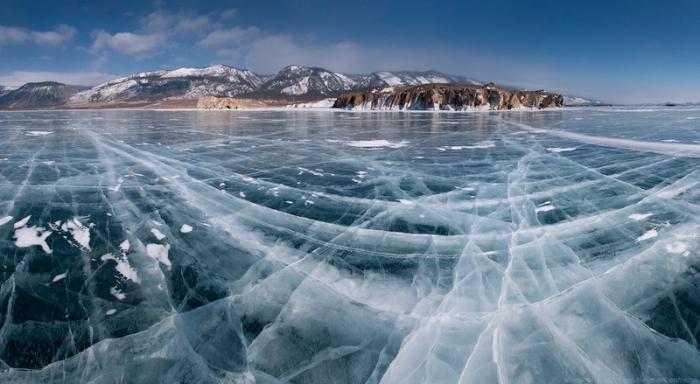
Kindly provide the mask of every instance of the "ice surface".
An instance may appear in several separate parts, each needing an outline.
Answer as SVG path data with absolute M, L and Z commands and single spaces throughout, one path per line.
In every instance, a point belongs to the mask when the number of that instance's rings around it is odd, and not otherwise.
M 700 378 L 700 124 L 700 110 L 691 108 L 585 109 L 527 112 L 441 113 L 290 111 L 245 111 L 217 114 L 188 111 L 65 111 L 0 113 L 0 222 L 0 383 L 18 383 L 691 383 Z

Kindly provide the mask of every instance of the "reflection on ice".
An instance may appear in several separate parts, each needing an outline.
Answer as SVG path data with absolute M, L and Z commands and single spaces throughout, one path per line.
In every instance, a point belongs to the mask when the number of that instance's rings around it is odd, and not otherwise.
M 0 113 L 0 305 L 0 381 L 18 383 L 166 383 L 441 383 L 690 382 L 700 376 L 700 275 L 700 132 L 692 110 L 581 110 L 429 114 L 290 111 L 280 112 L 95 111 Z

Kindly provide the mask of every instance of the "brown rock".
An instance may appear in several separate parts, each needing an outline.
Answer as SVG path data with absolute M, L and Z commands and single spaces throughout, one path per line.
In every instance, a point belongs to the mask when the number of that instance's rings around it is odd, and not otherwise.
M 344 94 L 337 98 L 333 108 L 358 109 L 415 110 L 469 110 L 473 109 L 502 110 L 525 108 L 534 108 L 538 109 L 563 106 L 563 96 L 543 91 L 529 91 L 507 90 L 499 88 L 493 82 L 482 86 L 450 84 L 430 84 L 414 86 L 398 87 L 391 91 L 385 92 L 365 92 Z

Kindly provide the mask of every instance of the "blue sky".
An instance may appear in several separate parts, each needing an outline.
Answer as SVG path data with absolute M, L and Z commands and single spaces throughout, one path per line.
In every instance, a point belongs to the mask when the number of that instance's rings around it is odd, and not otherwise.
M 542 88 L 618 102 L 700 101 L 700 1 L 517 1 L 503 0 L 495 1 L 357 0 L 350 2 L 306 0 L 268 1 L 73 1 L 26 1 L 0 0 L 0 84 L 9 85 L 49 79 L 76 84 L 93 84 L 131 72 L 221 63 L 251 69 L 260 73 L 273 73 L 287 64 L 315 65 L 342 72 L 359 73 L 381 70 L 435 70 L 530 88 Z

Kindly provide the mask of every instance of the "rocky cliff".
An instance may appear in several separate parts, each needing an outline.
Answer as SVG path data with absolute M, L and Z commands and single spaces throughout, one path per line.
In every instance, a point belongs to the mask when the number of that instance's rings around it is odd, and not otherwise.
M 492 83 L 484 85 L 434 84 L 400 87 L 385 91 L 362 92 L 345 94 L 338 97 L 333 107 L 347 109 L 386 110 L 503 110 L 527 108 L 538 109 L 563 106 L 564 101 L 563 96 L 539 90 L 535 91 L 508 90 L 497 87 Z

